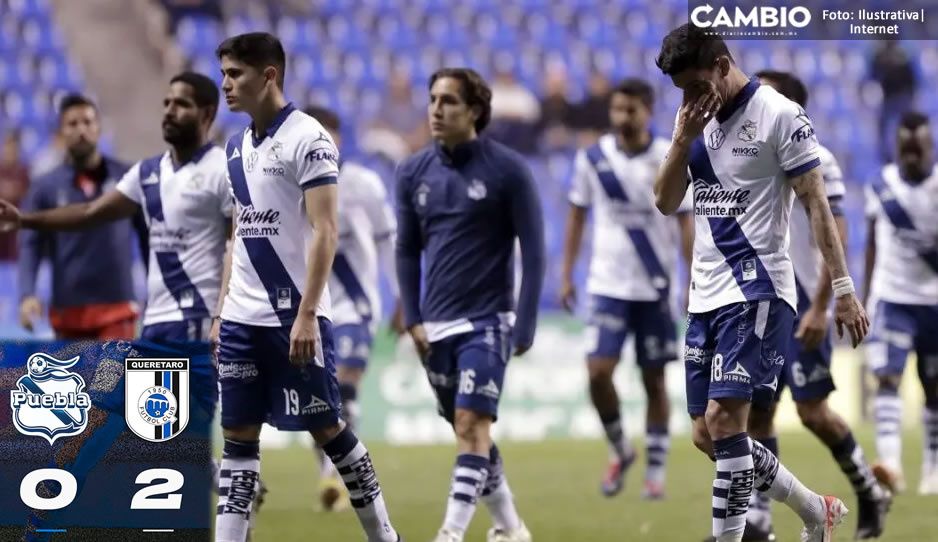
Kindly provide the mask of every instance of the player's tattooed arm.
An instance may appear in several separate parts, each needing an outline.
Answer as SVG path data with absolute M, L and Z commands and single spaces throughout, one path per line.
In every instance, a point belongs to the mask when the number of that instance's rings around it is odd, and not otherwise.
M 829 317 L 828 311 L 833 293 L 832 278 L 827 265 L 823 260 L 820 264 L 817 287 L 813 296 L 811 306 L 801 319 L 795 337 L 801 341 L 805 350 L 809 351 L 814 350 L 820 346 L 827 334 Z M 843 249 L 846 254 L 847 247 L 847 226 L 843 214 L 834 214 L 834 219 Z
M 815 238 L 831 277 L 836 280 L 849 277 L 844 250 L 824 188 L 824 182 L 820 168 L 815 168 L 790 179 L 793 189 L 807 211 Z M 835 307 L 835 324 L 841 337 L 845 326 L 851 336 L 854 347 L 858 345 L 868 333 L 869 322 L 865 313 L 854 293 L 838 296 Z

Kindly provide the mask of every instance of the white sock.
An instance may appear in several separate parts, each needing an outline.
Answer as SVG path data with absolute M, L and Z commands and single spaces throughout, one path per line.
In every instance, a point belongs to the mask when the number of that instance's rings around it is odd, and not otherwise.
M 763 492 L 772 499 L 784 503 L 797 513 L 806 524 L 814 524 L 825 521 L 826 516 L 826 507 L 823 497 L 815 493 L 802 484 L 787 468 L 778 461 L 777 457 L 768 450 L 757 441 L 751 441 L 753 461 L 755 470 L 755 479 L 756 489 Z
M 646 458 L 647 462 L 645 480 L 656 484 L 660 486 L 664 486 L 666 477 L 666 467 L 670 446 L 670 439 L 667 426 L 650 426 L 646 428 Z
M 351 504 L 367 537 L 369 542 L 396 542 L 399 536 L 391 524 L 377 476 L 365 447 L 347 426 L 341 433 L 323 447 L 342 478 L 348 490 Z
M 874 398 L 874 413 L 876 433 L 876 444 L 879 460 L 888 468 L 894 472 L 902 473 L 901 456 L 901 430 L 902 400 L 891 390 L 880 390 Z
M 614 461 L 624 461 L 633 455 L 632 444 L 628 441 L 619 411 L 616 411 L 613 416 L 606 418 L 600 416 L 601 421 L 606 435 L 610 453 L 610 459 Z
M 215 542 L 243 542 L 247 537 L 254 499 L 259 482 L 259 441 L 237 441 L 226 439 L 219 475 L 218 493 L 219 497 L 216 511 Z
M 771 506 L 771 502 L 770 498 L 760 491 L 754 490 L 750 498 L 750 502 L 747 517 L 747 521 L 751 523 L 762 530 L 767 530 L 772 526 Z
M 513 531 L 521 526 L 521 520 L 517 512 L 511 491 L 504 473 L 502 460 L 498 448 L 493 444 L 490 450 L 488 476 L 480 496 L 492 516 L 495 529 L 503 531 Z
M 716 477 L 713 482 L 712 514 L 712 535 L 720 542 L 740 542 L 744 533 L 750 497 L 753 490 L 754 473 L 753 458 L 746 433 L 741 433 L 734 436 L 713 441 L 714 453 L 716 460 Z
M 467 529 L 475 512 L 477 500 L 482 491 L 488 475 L 489 458 L 471 454 L 460 454 L 454 467 L 443 527 L 448 531 L 462 535 Z

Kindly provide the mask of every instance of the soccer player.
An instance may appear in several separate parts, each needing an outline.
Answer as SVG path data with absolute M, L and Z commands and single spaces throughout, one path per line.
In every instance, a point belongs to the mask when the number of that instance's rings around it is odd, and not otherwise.
M 696 226 L 685 352 L 687 398 L 695 445 L 715 460 L 717 474 L 713 484 L 712 535 L 721 542 L 742 540 L 752 487 L 790 506 L 804 522 L 802 542 L 828 542 L 847 511 L 839 498 L 815 494 L 794 477 L 767 448 L 747 437 L 747 421 L 754 394 L 774 393 L 789 350 L 797 301 L 792 263 L 788 255 L 788 228 L 793 189 L 811 217 L 812 230 L 833 279 L 835 318 L 839 334 L 847 327 L 855 347 L 866 335 L 868 324 L 848 273 L 842 248 L 824 190 L 814 128 L 802 109 L 773 89 L 748 79 L 735 63 L 722 39 L 687 23 L 665 36 L 656 64 L 686 96 L 678 113 L 671 148 L 655 182 L 656 205 L 665 215 L 677 211 L 689 185 L 693 185 Z
M 608 439 L 611 461 L 601 485 L 602 494 L 612 497 L 623 489 L 625 473 L 637 455 L 626 437 L 621 418 L 619 397 L 612 378 L 628 333 L 633 334 L 637 360 L 648 400 L 646 415 L 646 470 L 643 494 L 645 498 L 663 498 L 669 441 L 668 424 L 670 412 L 665 383 L 665 364 L 677 359 L 675 322 L 671 307 L 672 286 L 676 281 L 679 234 L 688 276 L 693 238 L 693 222 L 689 205 L 681 207 L 677 221 L 663 216 L 655 210 L 652 192 L 653 179 L 670 145 L 666 139 L 652 137 L 650 126 L 654 95 L 650 84 L 638 79 L 628 79 L 612 90 L 609 108 L 611 131 L 590 147 L 577 152 L 567 224 L 560 301 L 566 310 L 573 312 L 576 292 L 572 276 L 589 207 L 595 207 L 596 217 L 587 290 L 592 302 L 589 330 L 591 349 L 587 356 L 590 395 Z
M 20 212 L 8 202 L 0 201 L 0 223 L 4 228 L 19 227 L 43 231 L 79 230 L 132 217 L 143 209 L 148 232 L 149 258 L 147 287 L 148 297 L 141 338 L 160 346 L 165 355 L 185 355 L 193 360 L 191 370 L 210 374 L 205 380 L 214 382 L 207 341 L 211 322 L 210 310 L 216 307 L 221 280 L 218 271 L 222 265 L 226 240 L 230 234 L 231 198 L 224 151 L 211 143 L 208 134 L 218 108 L 219 92 L 214 82 L 203 74 L 184 72 L 172 77 L 163 104 L 162 134 L 170 149 L 161 154 L 137 163 L 118 181 L 115 188 L 90 201 L 36 212 Z M 78 472 L 73 465 L 93 466 L 118 435 L 107 423 L 111 413 L 124 416 L 123 380 L 116 385 L 118 391 L 94 402 L 90 418 L 93 431 L 86 431 L 70 449 L 78 451 L 74 463 L 67 455 L 57 459 L 58 463 L 73 463 L 71 472 L 82 481 L 88 470 Z M 215 404 L 214 392 L 210 389 L 205 391 L 205 403 Z
M 798 302 L 794 334 L 776 394 L 754 403 L 749 422 L 749 435 L 778 456 L 778 442 L 773 423 L 778 400 L 785 386 L 789 385 L 801 422 L 828 447 L 857 494 L 859 507 L 856 540 L 875 538 L 883 533 L 885 517 L 891 503 L 891 495 L 878 484 L 846 421 L 830 408 L 826 398 L 835 388 L 830 369 L 833 346 L 829 331 L 828 312 L 831 297 L 830 276 L 811 234 L 810 218 L 801 202 L 797 200 L 793 206 L 790 225 L 791 242 L 789 252 L 793 263 Z M 818 145 L 825 191 L 845 251 L 847 226 L 840 204 L 845 191 L 840 168 L 833 154 L 822 145 Z M 754 491 L 747 517 L 745 540 L 774 540 L 769 498 L 760 491 Z M 801 81 L 790 73 L 767 70 L 756 74 L 761 84 L 771 86 L 804 109 L 809 93 Z
M 399 229 L 396 248 L 397 265 L 405 323 L 424 365 L 438 400 L 440 413 L 453 427 L 459 447 L 444 521 L 435 542 L 462 542 L 480 496 L 494 518 L 494 526 L 488 533 L 489 542 L 529 542 L 532 537 L 517 513 L 504 473 L 502 459 L 490 436 L 510 354 L 523 355 L 533 343 L 545 263 L 542 212 L 532 175 L 520 156 L 505 146 L 480 135 L 491 118 L 491 89 L 474 70 L 448 67 L 434 73 L 429 80 L 429 124 L 434 143 L 403 162 L 397 171 L 396 196 Z M 514 318 L 513 257 L 516 237 L 520 241 L 522 275 L 516 322 Z
M 234 240 L 226 257 L 219 308 L 220 320 L 213 324 L 211 336 L 218 339 L 218 364 L 224 444 L 216 522 L 216 542 L 242 542 L 246 536 L 259 474 L 259 438 L 262 424 L 268 422 L 282 430 L 309 431 L 337 467 L 350 493 L 351 503 L 370 542 L 392 542 L 400 539 L 390 522 L 378 480 L 366 448 L 339 417 L 341 406 L 335 372 L 328 278 L 337 242 L 337 150 L 330 136 L 317 121 L 287 103 L 282 93 L 286 58 L 281 42 L 268 33 L 247 33 L 227 39 L 216 50 L 223 76 L 222 91 L 231 110 L 248 113 L 252 123 L 229 140 L 226 150 L 229 179 L 238 205 L 234 216 Z
M 909 352 L 914 350 L 917 357 L 917 369 L 924 390 L 925 406 L 922 416 L 925 428 L 924 451 L 919 493 L 925 495 L 938 495 L 938 223 L 935 219 L 935 211 L 938 207 L 938 172 L 935 168 L 933 133 L 927 117 L 921 113 L 909 112 L 902 117 L 897 130 L 896 162 L 885 166 L 880 177 L 866 189 L 868 226 L 866 261 L 866 289 L 873 317 L 871 341 L 867 348 L 867 358 L 879 383 L 874 402 L 874 414 L 879 462 L 872 468 L 878 478 L 895 491 L 903 491 L 905 485 L 901 459 L 902 402 L 898 390 Z
M 352 430 L 356 429 L 359 414 L 357 391 L 370 357 L 373 339 L 381 312 L 378 270 L 380 265 L 396 298 L 398 285 L 394 256 L 395 217 L 383 182 L 375 171 L 354 162 L 341 161 L 337 183 L 341 186 L 338 198 L 338 244 L 328 284 L 332 302 L 333 335 L 336 348 L 336 373 L 342 405 L 342 418 Z M 320 451 L 320 500 L 326 511 L 345 503 L 341 493 L 341 484 L 333 465 Z M 333 111 L 320 107 L 308 107 L 304 111 L 323 125 L 337 146 L 341 148 L 340 119 Z M 397 302 L 390 326 L 398 336 L 404 332 L 400 306 Z

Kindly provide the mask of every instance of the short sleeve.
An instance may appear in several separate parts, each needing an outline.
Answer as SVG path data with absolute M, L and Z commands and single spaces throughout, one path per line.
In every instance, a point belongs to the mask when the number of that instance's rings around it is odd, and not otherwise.
M 215 193 L 218 200 L 218 207 L 221 214 L 226 217 L 231 217 L 233 212 L 234 202 L 234 193 L 227 172 L 227 168 L 225 168 L 225 173 L 214 175 L 215 183 Z
M 138 205 L 142 205 L 143 201 L 143 192 L 140 175 L 141 163 L 139 162 L 131 167 L 121 178 L 116 185 L 116 189 L 128 198 Z
M 577 153 L 574 160 L 573 172 L 570 189 L 568 195 L 569 202 L 574 205 L 585 208 L 591 206 L 592 202 L 591 180 L 593 173 L 586 155 L 585 151 L 581 149 Z
M 305 134 L 296 146 L 295 165 L 295 180 L 304 190 L 327 184 L 335 184 L 338 173 L 338 163 L 339 153 L 332 139 L 324 129 L 314 130 L 310 134 Z
M 375 238 L 383 238 L 392 235 L 396 232 L 397 226 L 394 211 L 390 203 L 387 199 L 383 190 L 380 198 L 376 198 L 373 202 L 374 208 L 370 215 L 373 221 L 374 232 Z
M 779 102 L 779 109 L 776 116 L 774 134 L 776 139 L 775 143 L 777 158 L 780 166 L 785 172 L 788 177 L 796 177 L 821 165 L 819 153 L 819 145 L 812 122 L 802 108 L 787 99 Z
M 821 161 L 822 172 L 824 180 L 825 192 L 829 199 L 840 198 L 844 197 L 846 192 L 843 177 L 842 171 L 837 160 L 830 151 L 823 149 L 820 155 Z

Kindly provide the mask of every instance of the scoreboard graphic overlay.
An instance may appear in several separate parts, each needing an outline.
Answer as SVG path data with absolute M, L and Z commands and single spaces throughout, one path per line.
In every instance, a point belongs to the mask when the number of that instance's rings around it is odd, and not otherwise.
M 209 541 L 213 516 L 213 498 L 211 425 L 216 405 L 216 381 L 210 355 L 205 344 L 167 346 L 143 341 L 0 342 L 0 541 Z

